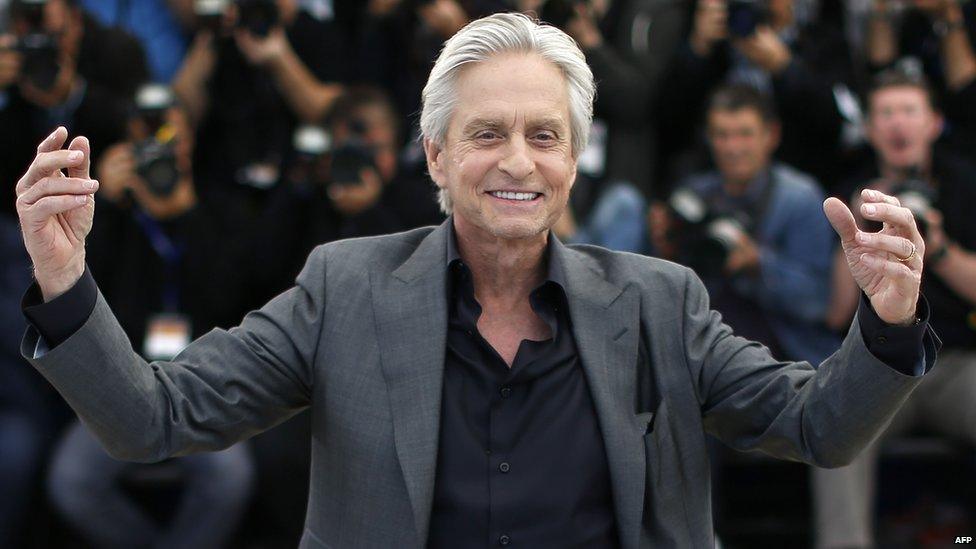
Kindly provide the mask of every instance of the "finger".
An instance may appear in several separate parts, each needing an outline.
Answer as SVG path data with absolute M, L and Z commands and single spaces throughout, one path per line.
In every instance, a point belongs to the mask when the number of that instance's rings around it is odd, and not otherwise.
M 865 218 L 877 221 L 881 221 L 909 236 L 913 242 L 918 242 L 920 239 L 913 214 L 906 208 L 884 203 L 866 203 L 861 206 L 861 213 Z
M 830 197 L 824 201 L 823 208 L 828 220 L 841 239 L 842 243 L 847 244 L 853 241 L 857 232 L 857 226 L 853 215 L 847 205 L 840 200 L 834 197 Z
M 860 261 L 863 265 L 873 272 L 898 280 L 906 282 L 917 282 L 917 275 L 906 265 L 897 261 L 884 259 L 874 254 L 865 253 L 861 256 Z
M 83 161 L 73 167 L 69 167 L 68 172 L 69 177 L 85 179 L 90 179 L 90 144 L 86 136 L 76 136 L 68 146 L 68 150 L 81 152 L 84 156 Z
M 94 180 L 73 178 L 44 178 L 21 195 L 18 200 L 23 204 L 28 206 L 32 205 L 45 196 L 69 194 L 79 195 L 86 194 L 94 194 L 98 188 L 98 182 Z
M 84 206 L 91 198 L 86 195 L 56 195 L 43 197 L 26 210 L 22 216 L 26 224 L 31 225 L 38 225 L 44 222 L 50 217 Z
M 60 149 L 63 145 L 68 135 L 67 129 L 63 126 L 59 126 L 41 142 L 37 148 L 37 153 L 42 153 L 54 151 Z
M 887 203 L 896 206 L 902 205 L 897 197 L 891 196 L 876 190 L 866 188 L 861 191 L 861 197 L 864 202 L 869 203 Z
M 61 169 L 76 165 L 82 162 L 85 154 L 79 151 L 54 150 L 49 152 L 42 152 L 38 154 L 17 186 L 18 195 L 43 178 L 48 177 L 63 177 Z
M 916 256 L 920 258 L 923 254 L 925 250 L 919 250 L 915 244 L 906 238 L 878 233 L 871 233 L 859 231 L 856 238 L 859 243 L 867 247 L 892 254 L 897 258 L 904 259 L 910 257 L 914 251 Z

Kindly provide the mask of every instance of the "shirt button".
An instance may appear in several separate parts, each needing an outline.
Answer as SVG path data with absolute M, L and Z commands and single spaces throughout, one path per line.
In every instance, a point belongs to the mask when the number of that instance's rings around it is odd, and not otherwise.
M 499 470 L 503 473 L 508 473 L 510 470 L 510 464 L 507 462 L 503 462 L 499 464 Z
M 510 396 L 512 391 L 513 390 L 509 387 L 505 387 L 501 388 L 500 393 L 503 398 L 506 398 Z
M 498 541 L 501 546 L 507 546 L 511 544 L 511 538 L 507 535 L 504 535 L 504 534 L 500 536 Z

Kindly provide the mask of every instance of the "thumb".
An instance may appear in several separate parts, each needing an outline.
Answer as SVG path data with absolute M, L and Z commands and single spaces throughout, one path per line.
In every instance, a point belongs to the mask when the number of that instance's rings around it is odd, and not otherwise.
M 848 207 L 840 200 L 834 197 L 829 197 L 823 204 L 823 208 L 828 220 L 841 239 L 841 242 L 845 244 L 854 240 L 857 230 L 857 226 L 853 215 Z

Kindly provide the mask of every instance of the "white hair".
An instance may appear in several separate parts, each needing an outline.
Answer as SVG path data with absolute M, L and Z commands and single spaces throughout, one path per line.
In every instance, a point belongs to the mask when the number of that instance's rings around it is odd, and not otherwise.
M 432 69 L 423 91 L 420 121 L 421 137 L 443 148 L 457 96 L 455 86 L 459 69 L 467 64 L 485 61 L 493 56 L 506 53 L 533 53 L 554 64 L 561 72 L 566 80 L 568 89 L 572 156 L 576 159 L 586 146 L 592 119 L 595 85 L 592 73 L 582 52 L 572 38 L 558 28 L 541 23 L 525 15 L 517 13 L 500 13 L 472 21 L 446 42 Z M 437 195 L 441 209 L 448 215 L 453 208 L 448 191 L 442 187 Z

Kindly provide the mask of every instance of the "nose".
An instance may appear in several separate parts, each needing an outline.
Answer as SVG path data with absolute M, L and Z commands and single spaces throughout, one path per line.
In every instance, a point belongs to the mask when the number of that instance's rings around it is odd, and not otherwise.
M 519 181 L 523 180 L 533 173 L 535 168 L 535 164 L 531 157 L 527 142 L 521 134 L 513 134 L 505 148 L 504 155 L 498 163 L 499 170 L 505 173 L 514 180 Z

